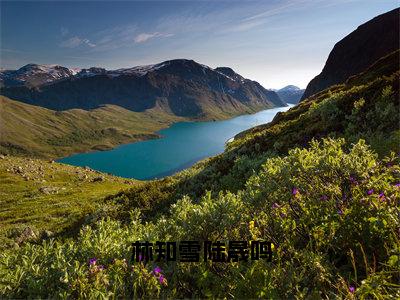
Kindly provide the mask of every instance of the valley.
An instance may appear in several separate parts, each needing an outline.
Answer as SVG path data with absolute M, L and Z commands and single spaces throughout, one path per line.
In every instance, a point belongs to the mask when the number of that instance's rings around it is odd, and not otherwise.
M 72 71 L 60 66 L 47 67 L 31 64 L 14 71 L 1 71 L 0 78 L 3 83 L 0 93 L 2 124 L 0 148 L 3 153 L 29 155 L 37 157 L 58 158 L 81 152 L 110 149 L 118 145 L 160 137 L 156 132 L 177 122 L 194 121 L 223 120 L 243 114 L 251 114 L 268 108 L 288 106 L 274 91 L 267 90 L 256 82 L 244 78 L 229 68 L 219 68 L 213 69 L 189 60 L 174 60 L 152 66 L 140 67 L 111 71 L 95 68 L 82 70 L 74 75 Z
M 331 50 L 322 71 L 311 80 L 304 91 L 291 84 L 279 90 L 268 90 L 257 82 L 243 77 L 228 67 L 212 68 L 189 59 L 174 59 L 155 64 L 111 70 L 98 67 L 77 70 L 56 65 L 27 64 L 19 70 L 1 70 L 0 222 L 0 298 L 125 299 L 180 299 L 184 298 L 239 299 L 400 299 L 399 249 L 400 239 L 400 53 L 399 45 L 400 8 L 390 10 L 352 28 Z M 167 249 L 154 251 L 154 259 L 142 248 L 137 248 L 136 242 L 149 243 L 158 248 L 157 242 L 211 241 L 213 246 L 204 260 L 188 262 L 155 256 Z M 250 241 L 271 243 L 272 259 L 245 260 Z M 95 48 L 105 40 L 91 40 L 76 37 L 66 44 L 69 52 L 77 47 Z M 167 39 L 175 35 L 157 32 L 151 34 L 140 33 L 134 40 L 136 46 L 157 37 Z M 336 17 L 343 16 L 341 12 L 329 3 L 329 13 Z M 206 253 L 205 246 L 188 252 L 195 254 Z M 189 254 L 178 246 L 178 258 Z M 243 259 L 228 259 L 234 251 Z M 241 241 L 241 247 L 234 247 L 229 241 Z M 132 258 L 132 252 L 141 254 L 137 261 Z M 364 2 L 357 6 L 357 12 L 364 10 Z M 265 15 L 257 11 L 251 19 Z M 259 53 L 255 48 L 249 54 Z

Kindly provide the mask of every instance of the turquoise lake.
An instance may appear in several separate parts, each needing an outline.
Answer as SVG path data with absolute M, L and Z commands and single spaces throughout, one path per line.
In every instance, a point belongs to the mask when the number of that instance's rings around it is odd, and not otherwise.
M 187 122 L 175 123 L 171 127 L 158 131 L 163 137 L 159 139 L 143 141 L 119 146 L 111 150 L 77 154 L 58 160 L 60 162 L 76 166 L 88 166 L 92 169 L 113 174 L 122 177 L 140 179 L 141 180 L 159 178 L 172 174 L 190 166 L 202 159 L 208 157 L 218 154 L 224 151 L 226 141 L 238 133 L 249 128 L 271 121 L 277 112 L 288 110 L 291 106 L 265 110 L 251 115 L 242 115 L 228 120 L 207 122 Z

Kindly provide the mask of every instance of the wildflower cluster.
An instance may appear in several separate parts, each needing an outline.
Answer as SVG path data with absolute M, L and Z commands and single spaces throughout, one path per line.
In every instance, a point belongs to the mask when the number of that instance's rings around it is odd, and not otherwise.
M 152 274 L 156 277 L 158 281 L 162 286 L 166 286 L 168 285 L 167 280 L 162 272 L 163 272 L 161 268 L 158 266 L 156 266 L 153 270 Z
M 89 269 L 91 274 L 92 274 L 103 271 L 106 268 L 102 265 L 98 265 L 97 263 L 97 259 L 95 258 L 91 258 L 89 261 Z

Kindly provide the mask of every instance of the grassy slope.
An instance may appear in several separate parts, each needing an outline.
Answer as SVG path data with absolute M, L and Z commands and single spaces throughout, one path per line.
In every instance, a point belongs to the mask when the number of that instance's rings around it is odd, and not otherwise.
M 236 141 L 233 145 L 241 144 L 247 139 L 252 139 L 256 134 L 265 133 L 272 127 L 279 123 L 282 123 L 297 119 L 300 115 L 307 111 L 313 103 L 318 103 L 322 101 L 336 93 L 349 91 L 354 87 L 360 86 L 364 88 L 357 93 L 369 92 L 368 93 L 369 98 L 374 98 L 372 93 L 376 92 L 376 88 L 385 84 L 392 84 L 396 93 L 395 97 L 398 96 L 398 82 L 394 81 L 398 78 L 389 78 L 391 76 L 397 73 L 397 77 L 399 71 L 400 49 L 378 60 L 363 72 L 359 74 L 350 77 L 344 84 L 332 86 L 305 99 L 288 112 L 278 114 L 272 122 L 251 128 L 238 134 Z M 354 99 L 347 99 L 347 108 L 350 107 Z M 358 94 L 353 93 L 353 98 Z M 303 122 L 310 121 L 308 120 L 300 120 Z M 317 120 L 319 123 L 321 120 Z
M 9 156 L 0 158 L 0 245 L 5 246 L 12 245 L 15 238 L 19 236 L 26 227 L 30 227 L 38 234 L 45 230 L 50 230 L 55 234 L 63 232 L 79 225 L 87 214 L 92 213 L 101 207 L 105 207 L 104 197 L 128 188 L 139 182 L 99 173 L 89 169 L 74 167 L 43 160 Z M 94 181 L 95 177 L 99 181 Z
M 76 152 L 102 149 L 106 149 L 122 143 L 132 142 L 144 139 L 158 137 L 154 132 L 168 126 L 172 123 L 183 119 L 165 113 L 157 109 L 148 112 L 140 113 L 130 111 L 117 106 L 107 106 L 89 111 L 76 109 L 58 112 L 43 108 L 26 104 L 0 96 L 1 136 L 0 151 L 4 153 L 19 154 L 47 157 L 60 157 Z

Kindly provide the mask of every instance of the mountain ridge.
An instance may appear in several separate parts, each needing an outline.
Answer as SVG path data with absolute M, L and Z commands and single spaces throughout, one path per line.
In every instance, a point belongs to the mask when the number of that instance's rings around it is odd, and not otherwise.
M 82 69 L 73 76 L 70 70 L 57 78 L 42 80 L 29 80 L 27 85 L 20 79 L 20 85 L 6 85 L 1 88 L 1 94 L 16 100 L 54 110 L 62 110 L 76 108 L 93 109 L 105 104 L 117 105 L 130 110 L 138 112 L 157 107 L 163 107 L 165 111 L 181 117 L 204 118 L 211 114 L 215 108 L 226 111 L 246 112 L 287 105 L 274 91 L 265 89 L 262 85 L 255 81 L 244 78 L 229 68 L 221 67 L 214 69 L 191 60 L 181 59 L 163 61 L 159 64 L 120 69 L 108 71 L 102 68 L 96 68 Z M 3 73 L 3 85 L 13 78 L 9 70 Z M 4 80 L 5 73 L 10 79 Z M 22 73 L 19 68 L 17 74 Z

